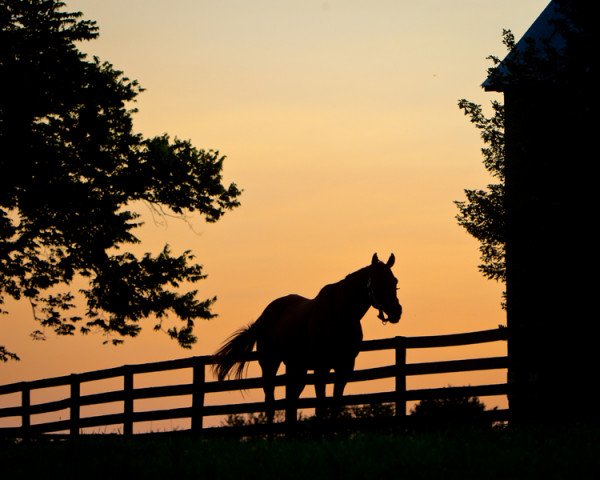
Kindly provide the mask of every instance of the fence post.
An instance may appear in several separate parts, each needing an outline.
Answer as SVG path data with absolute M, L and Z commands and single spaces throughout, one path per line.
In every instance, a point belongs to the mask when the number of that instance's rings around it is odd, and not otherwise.
M 31 421 L 30 415 L 31 399 L 30 394 L 31 390 L 29 385 L 27 382 L 23 382 L 21 391 L 22 397 L 22 418 L 21 427 L 23 432 L 23 436 L 26 437 L 30 434 Z
M 396 368 L 395 381 L 395 391 L 396 395 L 395 408 L 395 414 L 397 418 L 401 419 L 406 416 L 406 337 L 398 336 L 394 338 L 396 339 L 395 353 L 395 364 Z
M 134 407 L 133 388 L 134 390 L 133 373 L 132 368 L 126 365 L 124 373 L 124 412 L 123 435 L 133 435 L 133 415 Z
M 80 383 L 77 375 L 72 373 L 70 381 L 70 435 L 75 436 L 79 434 L 80 406 Z
M 193 381 L 192 404 L 192 409 L 191 428 L 193 433 L 200 433 L 203 428 L 203 411 L 205 395 L 205 390 L 204 386 L 205 382 L 205 367 L 206 363 L 204 358 L 200 357 L 197 357 L 194 362 L 193 367 Z

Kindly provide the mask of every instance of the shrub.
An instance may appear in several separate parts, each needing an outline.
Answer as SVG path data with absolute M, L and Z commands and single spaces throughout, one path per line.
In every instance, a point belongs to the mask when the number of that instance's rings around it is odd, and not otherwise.
M 429 430 L 436 430 L 460 427 L 490 428 L 494 422 L 486 415 L 486 406 L 478 397 L 466 396 L 464 397 L 447 397 L 422 400 L 413 406 L 410 412 L 411 418 L 415 420 L 415 426 Z

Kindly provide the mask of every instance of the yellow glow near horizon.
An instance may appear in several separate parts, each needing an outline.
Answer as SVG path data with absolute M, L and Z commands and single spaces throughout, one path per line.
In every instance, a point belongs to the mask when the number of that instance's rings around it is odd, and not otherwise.
M 67 0 L 67 9 L 81 11 L 100 25 L 100 39 L 81 46 L 84 50 L 112 63 L 148 90 L 139 96 L 135 127 L 145 135 L 168 134 L 191 139 L 199 148 L 218 149 L 226 156 L 225 178 L 243 187 L 242 206 L 212 226 L 192 219 L 193 227 L 169 218 L 166 226 L 156 225 L 143 207 L 142 245 L 136 251 L 157 251 L 167 242 L 177 251 L 192 249 L 210 277 L 198 285 L 202 297 L 219 296 L 215 309 L 220 318 L 197 324 L 198 344 L 190 351 L 181 350 L 164 335 L 152 333 L 152 321 L 145 322 L 145 333 L 117 348 L 102 345 L 99 336 L 50 339 L 44 343 L 30 341 L 28 333 L 35 328 L 28 305 L 9 303 L 10 314 L 0 321 L 0 342 L 21 355 L 23 361 L 0 366 L 0 384 L 115 366 L 212 353 L 233 330 L 256 319 L 269 301 L 292 291 L 312 298 L 322 287 L 367 264 L 375 251 L 383 258 L 394 252 L 404 317 L 397 326 L 382 326 L 371 310 L 363 321 L 365 338 L 450 333 L 491 328 L 506 322 L 500 306 L 501 286 L 484 279 L 478 271 L 478 245 L 456 223 L 453 201 L 463 199 L 463 189 L 486 185 L 489 180 L 481 163 L 479 136 L 455 105 L 462 96 L 485 104 L 493 97 L 481 91 L 490 53 L 502 56 L 501 29 L 510 27 L 518 38 L 544 8 L 548 0 L 516 1 L 466 0 L 386 1 L 233 1 Z M 502 354 L 502 345 L 480 350 L 482 355 Z

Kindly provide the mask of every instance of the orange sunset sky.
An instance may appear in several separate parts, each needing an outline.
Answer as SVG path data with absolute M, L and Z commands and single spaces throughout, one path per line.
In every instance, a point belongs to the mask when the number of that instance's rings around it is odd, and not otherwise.
M 181 349 L 165 335 L 153 332 L 151 319 L 141 335 L 118 347 L 102 345 L 102 335 L 57 337 L 49 332 L 47 342 L 32 341 L 28 335 L 36 327 L 28 304 L 7 303 L 9 314 L 0 319 L 0 343 L 20 355 L 21 361 L 0 365 L 0 384 L 97 369 L 212 353 L 231 332 L 257 318 L 269 301 L 291 292 L 313 298 L 321 288 L 368 264 L 374 251 L 384 260 L 394 251 L 404 316 L 398 325 L 382 325 L 372 308 L 363 320 L 365 338 L 453 333 L 494 328 L 506 320 L 500 305 L 501 285 L 484 279 L 476 268 L 479 262 L 478 243 L 456 224 L 454 200 L 463 200 L 463 189 L 484 186 L 490 179 L 482 166 L 479 134 L 457 107 L 459 97 L 486 103 L 497 97 L 481 89 L 491 53 L 503 57 L 502 28 L 511 28 L 518 39 L 547 4 L 549 0 L 329 0 L 223 0 L 80 0 L 67 2 L 67 8 L 99 22 L 100 39 L 81 45 L 84 51 L 109 61 L 147 89 L 138 98 L 135 128 L 147 136 L 164 133 L 190 139 L 197 147 L 220 150 L 226 157 L 224 179 L 243 188 L 242 206 L 212 225 L 190 217 L 189 224 L 170 218 L 153 218 L 146 206 L 138 205 L 146 225 L 138 231 L 142 244 L 132 250 L 157 252 L 167 242 L 176 251 L 193 249 L 209 277 L 198 285 L 202 297 L 219 296 L 213 310 L 220 317 L 197 324 L 198 342 L 191 351 Z M 504 344 L 494 344 L 470 349 L 480 356 L 504 355 Z

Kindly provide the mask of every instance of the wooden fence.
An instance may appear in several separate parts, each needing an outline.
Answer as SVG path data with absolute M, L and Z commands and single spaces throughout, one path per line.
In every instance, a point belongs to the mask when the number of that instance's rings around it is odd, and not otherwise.
M 20 417 L 21 426 L 0 428 L 0 435 L 27 436 L 55 432 L 67 432 L 71 435 L 78 435 L 83 428 L 122 425 L 122 433 L 132 435 L 134 423 L 174 419 L 191 419 L 191 432 L 211 431 L 203 426 L 205 417 L 264 412 L 264 401 L 234 404 L 205 405 L 205 395 L 214 392 L 228 392 L 262 388 L 262 379 L 258 377 L 239 380 L 207 381 L 205 377 L 206 368 L 213 364 L 212 356 L 198 356 L 189 358 L 145 364 L 133 365 L 59 377 L 0 386 L 0 403 L 3 395 L 20 394 L 21 406 L 0 408 L 0 419 Z M 407 376 L 499 369 L 506 369 L 508 365 L 507 356 L 407 364 L 406 360 L 407 350 L 467 345 L 506 340 L 506 328 L 440 336 L 402 337 L 363 341 L 361 352 L 389 350 L 395 351 L 394 365 L 355 370 L 349 381 L 354 382 L 382 379 L 394 379 L 395 388 L 391 391 L 346 395 L 343 400 L 343 405 L 370 405 L 393 402 L 397 417 L 406 416 L 407 402 L 432 398 L 474 396 L 492 396 L 509 394 L 507 383 L 475 386 L 406 390 Z M 188 384 L 134 388 L 134 375 L 167 371 L 176 369 L 192 369 L 192 382 Z M 134 411 L 134 400 L 182 396 L 191 395 L 191 407 L 146 411 Z M 122 378 L 123 388 L 115 391 L 82 395 L 81 386 L 84 382 Z M 70 391 L 68 398 L 32 405 L 31 391 L 66 386 Z M 124 410 L 120 413 L 81 417 L 80 412 L 83 406 L 95 406 L 122 401 Z M 68 420 L 32 423 L 32 415 L 68 411 Z M 286 410 L 287 421 L 297 414 L 290 410 L 285 399 L 276 400 L 276 410 Z M 316 407 L 316 398 L 300 398 L 296 406 L 301 409 Z M 495 411 L 496 419 L 507 419 L 508 410 Z M 285 374 L 279 374 L 276 385 L 285 387 Z M 314 385 L 314 377 L 309 373 L 306 385 Z M 256 354 L 252 353 L 249 360 L 256 361 Z M 332 373 L 327 380 L 329 384 L 334 378 Z

